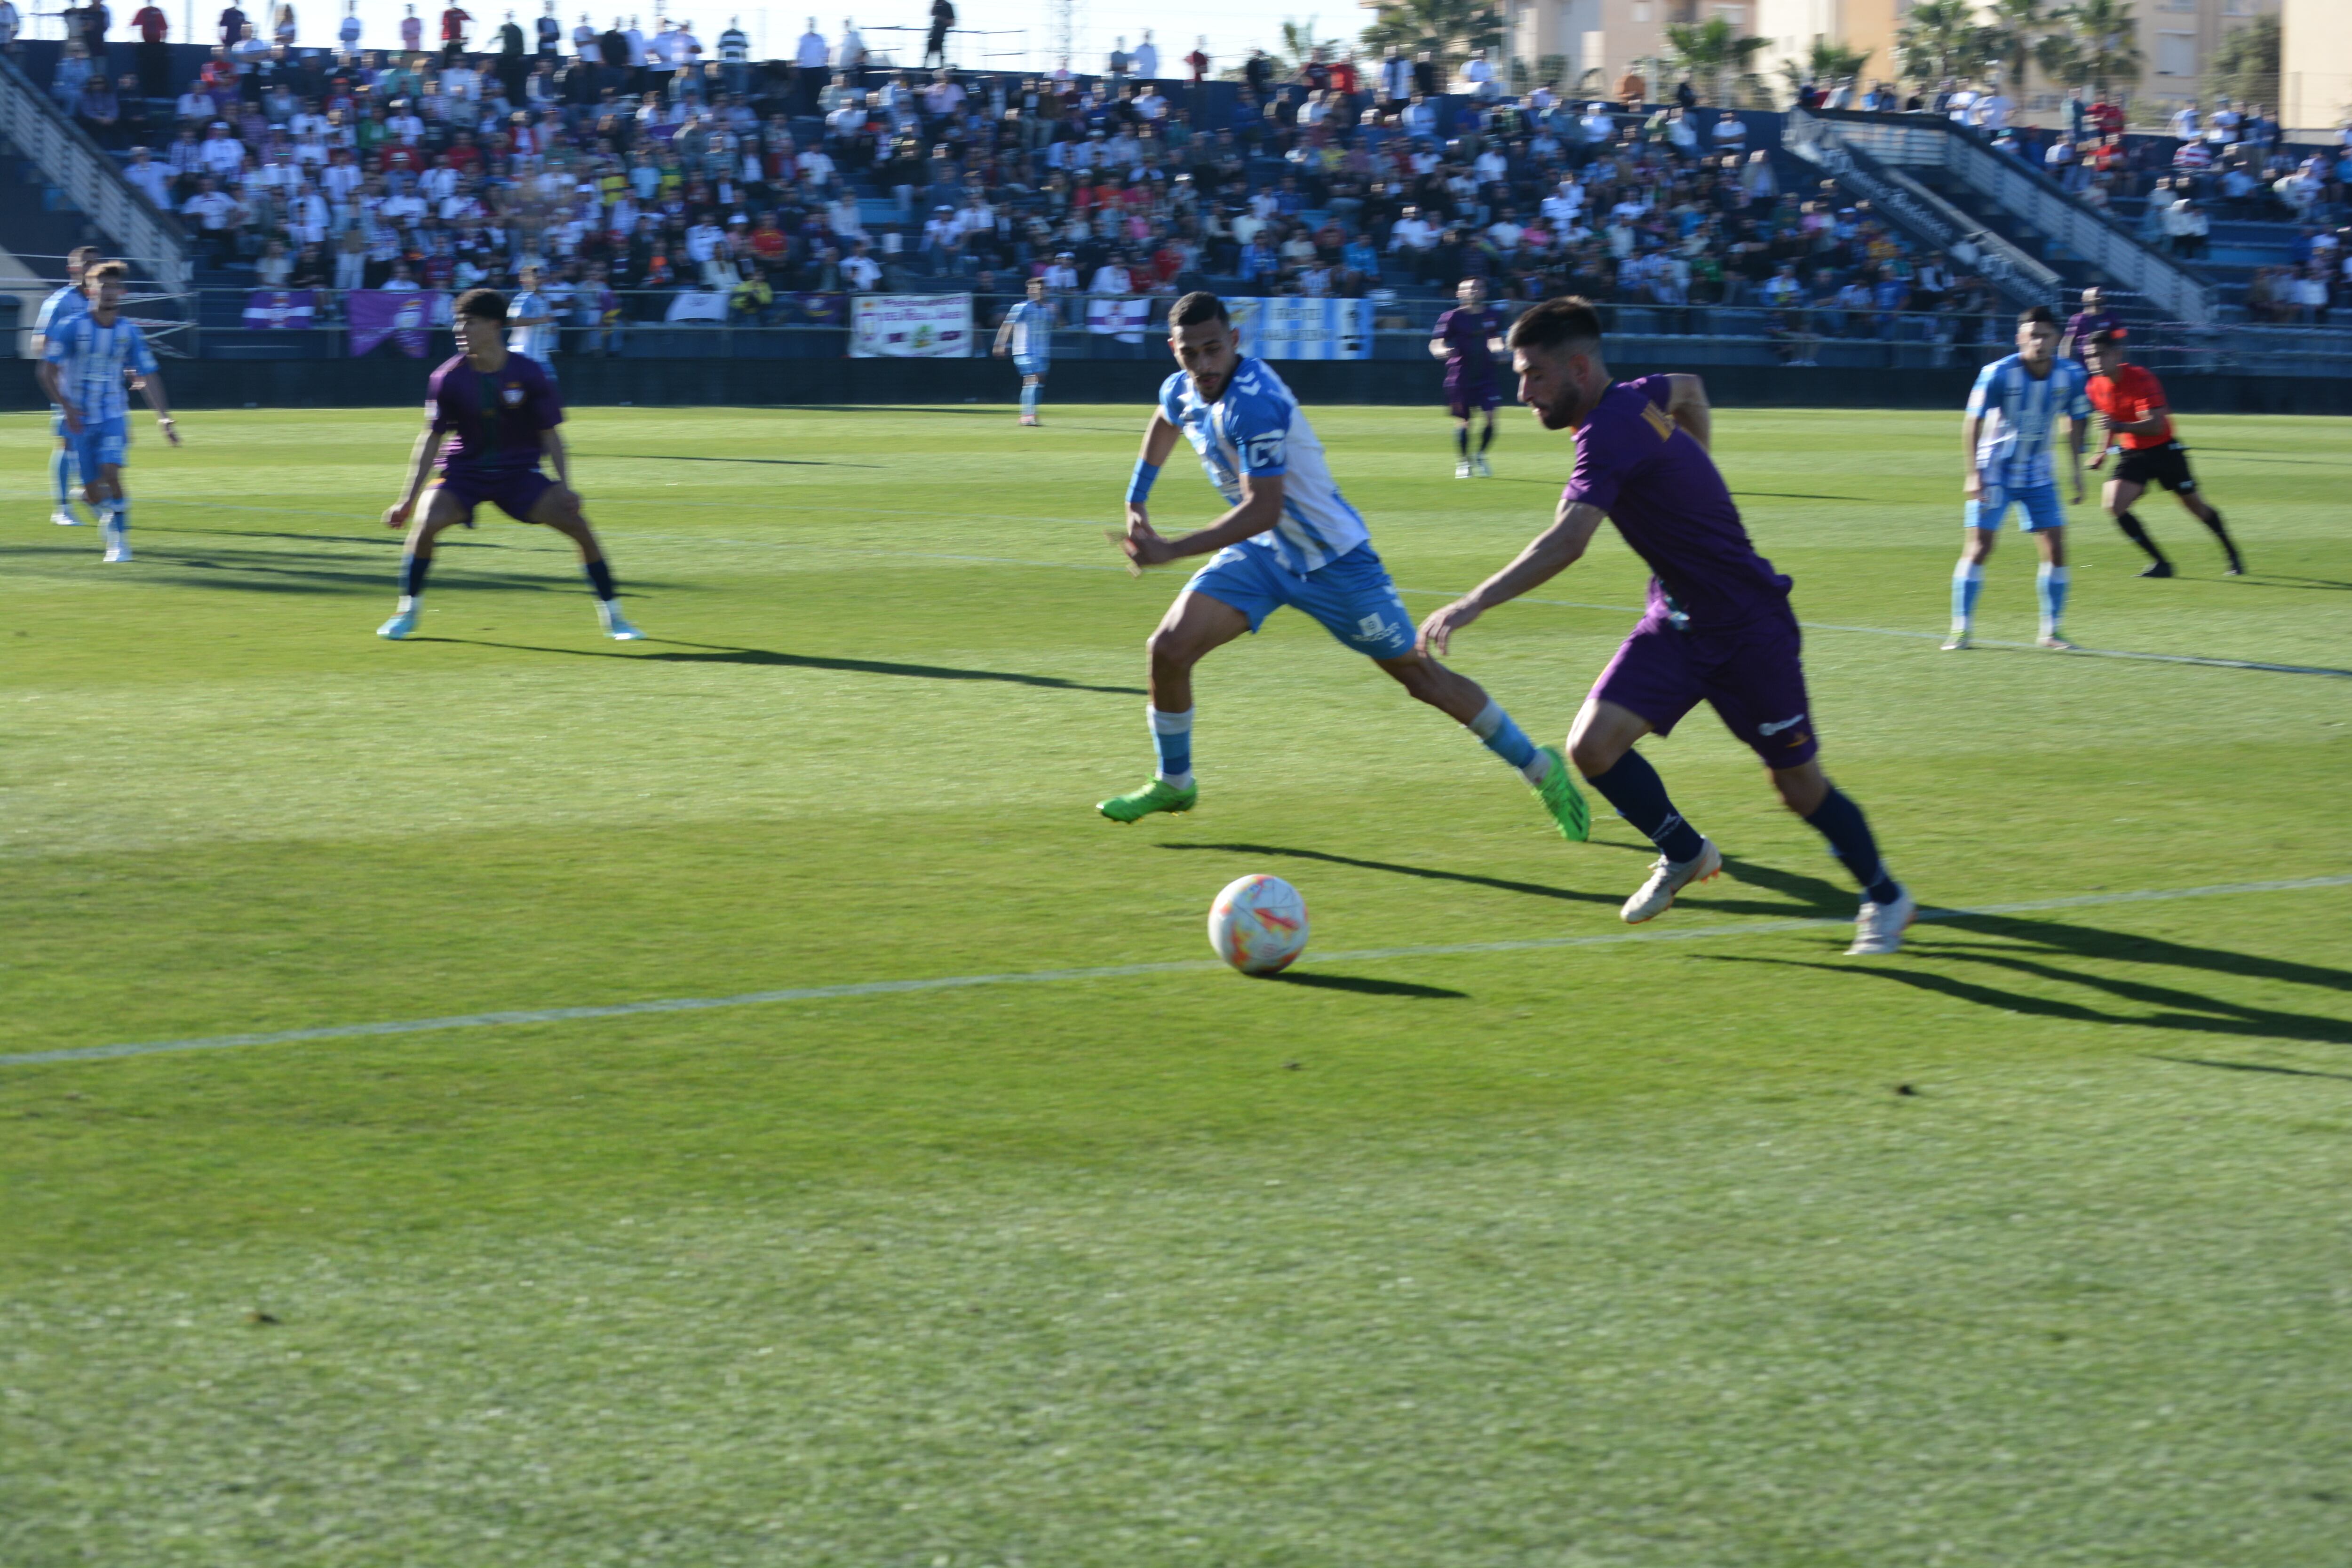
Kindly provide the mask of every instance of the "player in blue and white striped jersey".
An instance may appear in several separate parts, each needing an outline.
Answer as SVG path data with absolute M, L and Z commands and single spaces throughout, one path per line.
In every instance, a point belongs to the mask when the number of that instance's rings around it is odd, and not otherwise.
M 89 268 L 85 280 L 89 310 L 44 333 L 40 375 L 44 389 L 59 408 L 82 479 L 83 498 L 100 516 L 107 563 L 131 560 L 128 536 L 128 505 L 120 476 L 127 457 L 127 383 L 140 386 L 167 439 L 175 447 L 181 440 L 167 405 L 157 364 L 138 325 L 119 314 L 129 271 L 123 263 L 110 260 Z
M 31 343 L 31 356 L 37 363 L 43 356 L 45 338 L 52 328 L 86 312 L 89 306 L 83 289 L 87 270 L 100 260 L 101 253 L 97 247 L 76 247 L 67 258 L 68 282 L 45 299 L 38 310 Z M 72 510 L 72 497 L 79 482 L 61 410 L 52 405 L 52 431 L 55 441 L 50 466 L 53 497 L 52 522 L 60 526 L 79 526 L 81 520 Z
M 1417 650 L 1415 628 L 1357 512 L 1336 487 L 1320 441 L 1288 388 L 1267 364 L 1244 355 L 1225 304 L 1212 293 L 1193 292 L 1177 300 L 1170 312 L 1171 347 L 1182 370 L 1164 384 L 1127 492 L 1127 530 L 1110 534 L 1136 571 L 1190 556 L 1212 556 L 1186 584 L 1150 639 L 1150 720 L 1158 762 L 1156 776 L 1140 789 L 1098 803 L 1103 816 L 1129 824 L 1154 812 L 1187 812 L 1198 800 L 1191 760 L 1192 668 L 1212 650 L 1257 628 L 1285 604 L 1304 609 L 1347 646 L 1370 658 L 1414 697 L 1457 719 L 1532 786 L 1566 838 L 1587 838 L 1590 815 L 1558 750 L 1537 747 L 1483 688 Z M 1170 539 L 1152 528 L 1145 502 L 1153 481 L 1180 436 L 1190 440 L 1229 510 L 1204 529 Z
M 519 276 L 520 289 L 511 299 L 508 306 L 509 352 L 534 361 L 551 382 L 557 378 L 553 360 L 558 346 L 559 330 L 551 305 L 541 291 L 541 275 L 537 267 L 524 267 Z
M 1969 646 L 1974 607 L 1982 584 L 1983 567 L 2011 503 L 2020 508 L 2020 529 L 2034 536 L 2042 559 L 2037 576 L 2041 647 L 2071 649 L 2060 628 L 2069 584 L 2064 542 L 2065 516 L 2055 481 L 2053 448 L 2057 420 L 2068 420 L 2073 503 L 2084 500 L 2083 458 L 2091 414 L 2086 373 L 2077 362 L 2056 357 L 2062 330 L 2053 310 L 2039 305 L 2021 313 L 2017 332 L 2018 353 L 1986 366 L 1971 389 L 1964 426 L 1967 544 L 1955 570 L 1952 589 L 1952 629 L 1945 649 L 1960 650 Z
M 1020 426 L 1039 426 L 1037 412 L 1045 380 L 1050 369 L 1051 341 L 1056 310 L 1049 299 L 1043 276 L 1028 279 L 1025 300 L 1012 306 L 1003 318 L 992 349 L 995 358 L 1010 354 L 1022 379 Z

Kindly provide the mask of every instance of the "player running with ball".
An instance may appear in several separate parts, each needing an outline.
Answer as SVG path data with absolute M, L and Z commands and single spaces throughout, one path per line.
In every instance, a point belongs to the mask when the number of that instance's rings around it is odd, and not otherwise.
M 1756 552 L 1710 452 L 1711 414 L 1699 377 L 1678 374 L 1614 383 L 1603 360 L 1600 320 L 1588 300 L 1566 296 L 1530 308 L 1509 333 L 1523 401 L 1547 429 L 1577 431 L 1575 464 L 1553 525 L 1478 588 L 1428 617 L 1421 628 L 1421 647 L 1442 656 L 1454 635 L 1488 610 L 1535 589 L 1581 557 L 1605 516 L 1653 571 L 1647 610 L 1591 689 L 1570 733 L 1568 753 L 1586 780 L 1660 850 L 1648 880 L 1622 905 L 1622 920 L 1638 924 L 1665 912 L 1682 889 L 1721 870 L 1722 855 L 1675 811 L 1659 774 L 1633 745 L 1643 734 L 1664 734 L 1702 699 L 1759 757 L 1784 804 L 1819 831 L 1864 889 L 1852 954 L 1895 953 L 1917 910 L 1913 898 L 1887 874 L 1863 812 L 1822 774 L 1809 714 L 1798 625 L 1789 604 L 1790 581 Z
M 613 575 L 568 479 L 568 456 L 559 428 L 563 415 L 552 378 L 535 361 L 509 351 L 504 340 L 509 302 L 495 289 L 476 289 L 457 298 L 454 328 L 461 352 L 436 369 L 428 384 L 425 426 L 415 446 L 408 479 L 400 500 L 383 516 L 387 528 L 406 529 L 397 613 L 377 629 L 379 637 L 401 641 L 415 632 L 436 538 L 445 530 L 471 522 L 477 505 L 488 500 L 517 521 L 547 526 L 574 541 L 593 592 L 605 634 L 616 640 L 636 640 L 644 636 L 621 613 Z M 415 506 L 438 457 L 440 476 L 421 515 Z M 551 480 L 541 470 L 542 458 L 552 463 L 556 477 Z
M 1212 556 L 1189 582 L 1150 638 L 1149 717 L 1159 763 L 1156 776 L 1140 789 L 1098 803 L 1103 816 L 1128 824 L 1152 813 L 1189 811 L 1199 798 L 1192 767 L 1192 668 L 1208 652 L 1257 628 L 1281 605 L 1302 607 L 1345 645 L 1371 658 L 1415 698 L 1455 718 L 1532 786 L 1565 837 L 1582 841 L 1589 834 L 1589 811 L 1557 749 L 1538 747 L 1479 686 L 1416 649 L 1412 624 L 1356 511 L 1335 486 L 1319 440 L 1286 385 L 1265 363 L 1245 356 L 1223 300 L 1197 290 L 1177 300 L 1170 312 L 1170 344 L 1182 370 L 1165 381 L 1127 492 L 1127 531 L 1110 534 L 1137 571 L 1190 556 Z M 1154 531 L 1145 504 L 1154 480 L 1180 437 L 1189 439 L 1230 510 L 1209 527 L 1171 539 Z

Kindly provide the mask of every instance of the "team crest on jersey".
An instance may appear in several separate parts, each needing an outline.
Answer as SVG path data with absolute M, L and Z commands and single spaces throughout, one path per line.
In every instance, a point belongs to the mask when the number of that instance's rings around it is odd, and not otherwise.
M 509 384 L 500 388 L 503 403 L 511 407 L 520 405 L 525 395 L 525 390 L 518 384 Z

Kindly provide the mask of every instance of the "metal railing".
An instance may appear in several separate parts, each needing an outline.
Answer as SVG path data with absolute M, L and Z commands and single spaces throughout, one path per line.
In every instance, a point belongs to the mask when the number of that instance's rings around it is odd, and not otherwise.
M 1981 225 L 1898 169 L 1884 163 L 1865 149 L 1848 145 L 1831 124 L 1800 110 L 1789 114 L 1783 143 L 1792 153 L 1823 170 L 1840 184 L 1871 201 L 1874 211 L 1981 275 L 2015 305 L 2055 304 L 2063 280 L 2056 272 L 2001 236 Z
M 1792 110 L 1788 118 L 1791 131 L 1809 121 L 1815 139 L 1868 153 L 1882 165 L 1941 168 L 2005 214 L 2060 244 L 2115 282 L 2145 296 L 2168 319 L 2190 322 L 2215 321 L 2219 310 L 2213 287 L 2108 218 L 2080 204 L 2046 175 L 1990 148 L 1968 132 L 1936 118 L 1841 112 L 1831 118 Z
M 177 219 L 157 208 L 123 177 L 116 162 L 5 58 L 0 58 L 0 132 L 122 252 L 145 258 L 156 282 L 170 292 L 186 289 L 192 279 L 187 250 Z

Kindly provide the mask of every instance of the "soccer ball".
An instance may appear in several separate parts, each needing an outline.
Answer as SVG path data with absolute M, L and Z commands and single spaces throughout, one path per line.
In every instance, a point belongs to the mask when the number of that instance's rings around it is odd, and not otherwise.
M 1252 874 L 1232 882 L 1216 896 L 1208 917 L 1208 936 L 1218 956 L 1246 974 L 1270 974 L 1283 970 L 1299 955 L 1308 941 L 1309 924 L 1303 899 L 1296 889 L 1279 878 Z

